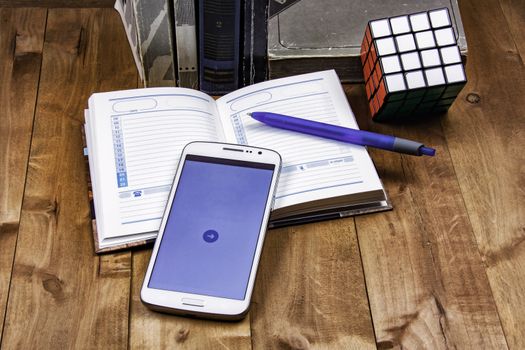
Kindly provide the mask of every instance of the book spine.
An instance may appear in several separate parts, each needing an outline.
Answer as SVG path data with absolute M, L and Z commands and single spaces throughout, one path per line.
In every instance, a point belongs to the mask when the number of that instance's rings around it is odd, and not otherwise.
M 198 89 L 198 69 L 197 46 L 195 8 L 195 4 L 194 0 L 174 0 L 174 8 L 175 30 L 176 43 L 178 86 L 189 88 Z
M 241 0 L 199 0 L 199 82 L 201 90 L 209 94 L 214 94 L 221 95 L 233 91 L 239 87 L 240 55 L 240 36 Z
M 242 80 L 243 87 L 245 86 L 260 82 L 265 81 L 267 77 L 267 30 L 268 0 L 244 0 L 243 20 L 243 31 L 242 35 L 243 41 L 243 54 L 241 62 Z
M 241 63 L 242 85 L 247 86 L 253 83 L 253 78 L 252 80 L 253 72 L 252 48 L 253 28 L 253 14 L 254 0 L 243 0 L 243 16 L 242 20 L 243 26 L 242 39 L 243 37 L 242 46 L 242 56 Z
M 268 8 L 269 4 L 267 0 L 252 0 L 254 4 L 253 9 L 252 22 L 253 20 L 252 49 L 252 72 L 251 84 L 261 82 L 267 80 L 267 30 Z
M 165 86 L 176 86 L 176 79 L 174 65 L 175 58 L 172 47 L 172 27 L 169 6 L 169 0 L 133 0 L 136 20 L 138 44 L 142 61 L 144 72 L 144 84 L 146 87 Z

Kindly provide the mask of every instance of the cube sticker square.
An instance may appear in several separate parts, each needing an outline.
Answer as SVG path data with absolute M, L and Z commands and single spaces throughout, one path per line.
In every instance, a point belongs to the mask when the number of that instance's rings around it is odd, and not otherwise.
M 409 21 L 408 16 L 398 16 L 400 17 L 396 17 L 390 18 L 390 24 L 392 29 L 392 33 L 395 35 L 406 33 L 410 33 L 411 29 Z
M 403 74 L 399 73 L 397 74 L 385 75 L 384 77 L 385 79 L 388 92 L 393 92 L 402 91 L 406 90 L 406 85 L 404 79 Z
M 429 11 L 429 15 L 432 27 L 433 28 L 438 28 L 450 26 L 452 25 L 451 22 L 448 10 L 447 8 L 442 8 L 444 9 L 439 9 L 431 11 Z
M 392 35 L 391 34 L 390 27 L 388 19 L 381 19 L 383 20 L 372 21 L 370 24 L 372 37 L 375 38 L 379 38 Z
M 389 56 L 381 57 L 380 60 L 381 66 L 384 74 L 399 72 L 402 70 L 401 64 L 398 55 L 391 55 L 393 56 Z
M 457 63 L 461 63 L 461 57 L 459 49 L 457 45 L 455 46 L 451 46 L 440 48 L 440 52 L 442 60 L 445 65 Z
M 411 70 L 421 68 L 421 63 L 418 52 L 413 52 L 400 55 L 404 70 Z
M 426 12 L 421 13 L 413 14 L 409 16 L 412 29 L 415 32 L 426 30 L 430 29 L 430 22 L 428 16 Z
M 456 43 L 456 39 L 452 27 L 451 27 L 446 28 L 437 30 L 434 32 L 438 46 L 444 46 L 453 45 Z
M 443 84 L 445 84 L 445 78 L 442 67 L 436 67 L 438 68 L 429 69 L 425 70 L 425 74 L 428 85 L 429 86 L 435 86 Z
M 396 53 L 396 50 L 393 38 L 391 37 L 387 37 L 389 38 L 380 39 L 376 40 L 376 44 L 377 52 L 379 56 L 383 56 L 392 54 Z
M 405 74 L 405 78 L 409 89 L 415 89 L 423 87 L 425 87 L 425 82 L 424 77 L 422 71 L 418 70 L 418 71 L 409 72 Z
M 412 51 L 416 49 L 416 45 L 415 43 L 414 36 L 413 35 L 409 33 L 410 34 L 400 35 L 395 37 L 396 42 L 397 46 L 399 52 L 403 52 Z
M 446 66 L 444 67 L 447 80 L 448 83 L 450 83 L 465 82 L 466 80 L 465 73 L 464 72 L 463 65 L 461 64 L 455 64 L 457 65 Z
M 419 32 L 415 34 L 418 49 L 421 50 L 434 47 L 436 46 L 436 42 L 434 38 L 433 32 L 429 30 L 430 31 Z
M 441 62 L 440 55 L 437 49 L 428 49 L 430 50 L 426 50 L 420 51 L 421 60 L 424 67 L 430 67 L 437 66 L 441 65 Z

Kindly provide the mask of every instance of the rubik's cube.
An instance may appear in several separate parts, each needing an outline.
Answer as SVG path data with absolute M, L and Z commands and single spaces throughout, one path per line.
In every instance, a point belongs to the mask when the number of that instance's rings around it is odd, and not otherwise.
M 430 11 L 369 21 L 361 47 L 361 60 L 364 73 L 366 93 L 372 117 L 376 121 L 397 121 L 447 111 L 466 82 L 466 77 L 450 16 L 447 7 Z

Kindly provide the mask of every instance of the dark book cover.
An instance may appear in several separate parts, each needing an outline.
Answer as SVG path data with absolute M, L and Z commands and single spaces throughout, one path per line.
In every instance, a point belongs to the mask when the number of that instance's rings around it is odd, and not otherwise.
M 199 10 L 199 35 L 199 84 L 201 90 L 209 94 L 222 95 L 235 90 L 239 87 L 240 55 L 241 0 L 199 0 L 198 6 Z

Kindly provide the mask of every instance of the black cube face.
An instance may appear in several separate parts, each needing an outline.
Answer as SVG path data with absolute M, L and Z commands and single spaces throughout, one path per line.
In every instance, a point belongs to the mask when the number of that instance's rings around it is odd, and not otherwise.
M 427 88 L 422 102 L 429 102 L 433 101 L 434 103 L 441 98 L 442 98 L 442 95 L 446 88 L 445 86 L 441 85 L 442 86 L 431 87 Z
M 440 96 L 442 100 L 443 99 L 455 98 L 459 93 L 462 89 L 464 85 L 460 83 L 461 84 L 451 84 L 447 86 L 444 90 L 442 95 Z
M 429 113 L 433 110 L 436 105 L 436 101 L 422 101 L 418 109 L 421 113 Z
M 365 77 L 366 91 L 373 120 L 381 121 L 410 119 L 411 117 L 443 112 L 450 106 L 466 83 L 466 76 L 450 15 L 446 8 L 369 21 L 363 42 L 361 56 Z

